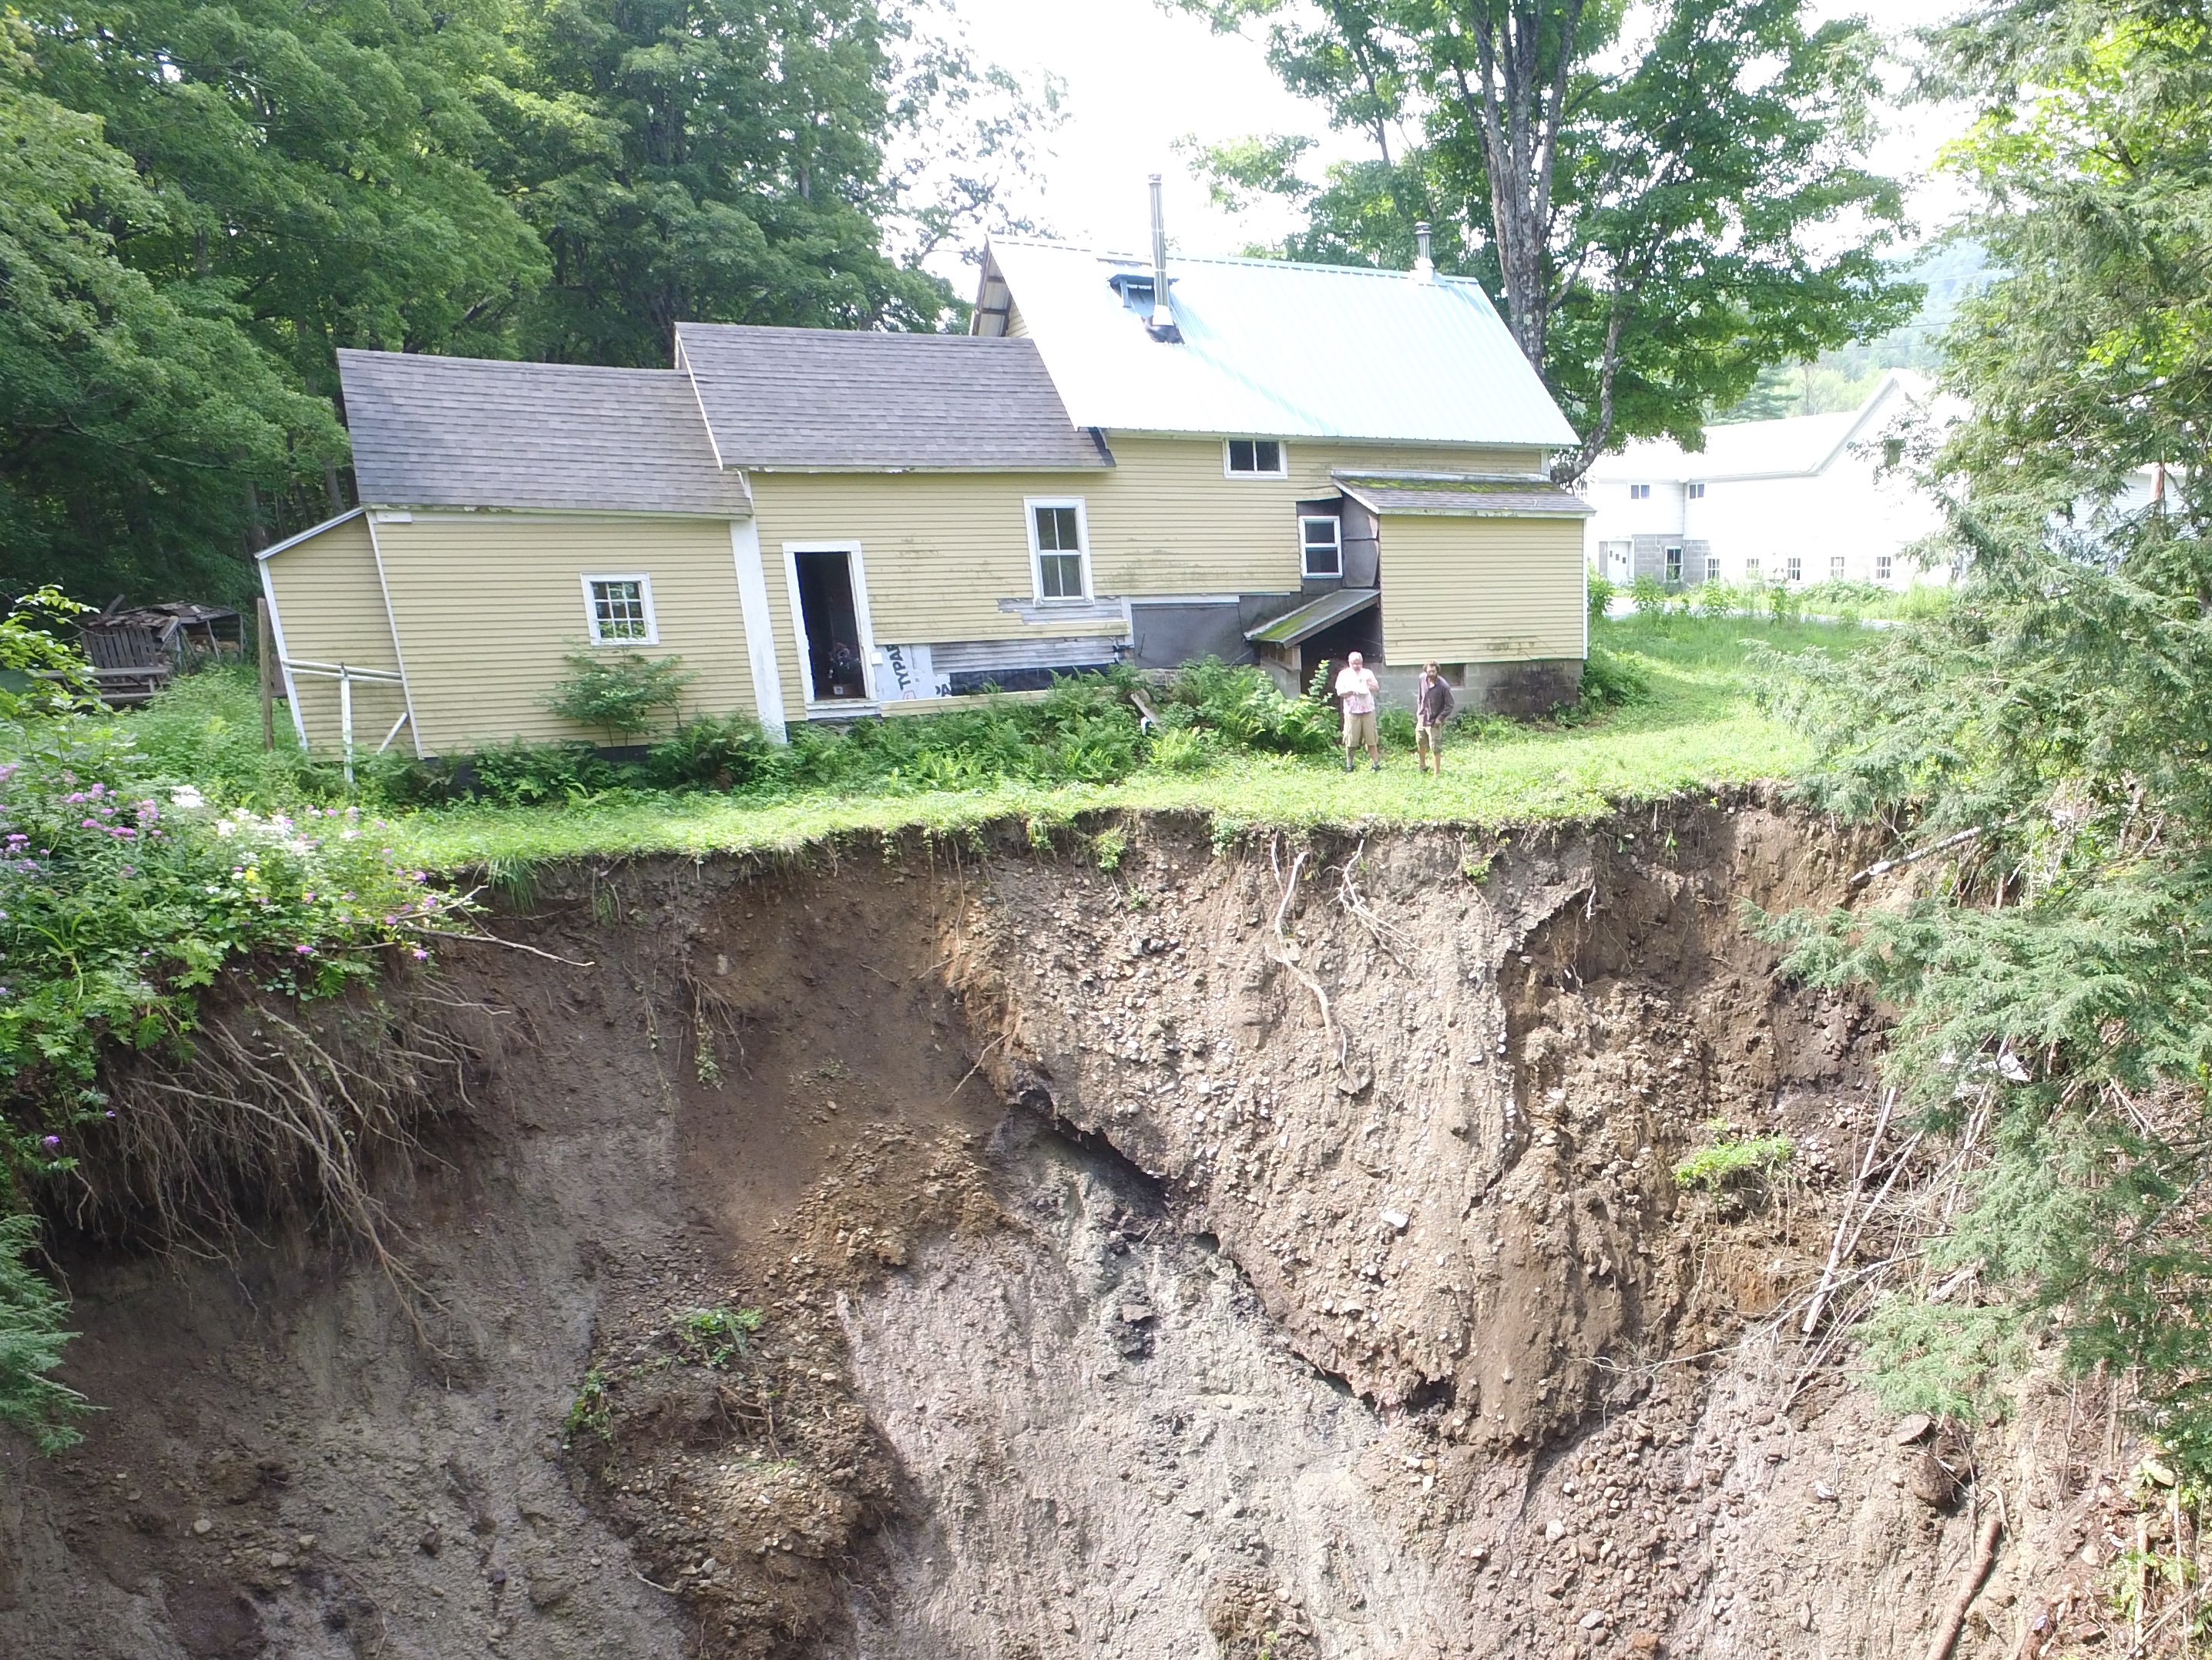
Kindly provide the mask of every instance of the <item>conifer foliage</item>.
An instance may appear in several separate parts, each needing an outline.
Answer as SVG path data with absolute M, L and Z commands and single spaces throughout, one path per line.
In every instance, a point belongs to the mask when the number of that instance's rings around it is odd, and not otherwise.
M 1974 410 L 1929 462 L 1951 498 L 1962 579 L 1955 604 L 1838 670 L 1807 671 L 1791 696 L 1826 742 L 1820 799 L 1854 815 L 1883 815 L 1944 874 L 1903 911 L 1788 920 L 1796 969 L 1820 981 L 1869 984 L 1900 1009 L 1893 1072 L 1930 1120 L 1986 1149 L 1953 1234 L 1933 1247 L 1930 1296 L 1893 1299 L 1869 1331 L 1891 1393 L 1936 1409 L 1982 1406 L 2009 1362 L 2050 1339 L 2075 1364 L 2134 1372 L 2153 1432 L 2201 1475 L 2212 1464 L 2212 487 L 2204 424 L 2212 385 L 2205 226 L 2212 221 L 2212 39 L 2190 11 L 2154 0 L 2024 0 L 1982 10 L 1930 35 L 1942 89 L 1979 95 L 1985 112 L 1958 154 L 1985 204 L 1972 227 L 2008 276 L 1968 307 L 1949 339 L 1949 382 Z

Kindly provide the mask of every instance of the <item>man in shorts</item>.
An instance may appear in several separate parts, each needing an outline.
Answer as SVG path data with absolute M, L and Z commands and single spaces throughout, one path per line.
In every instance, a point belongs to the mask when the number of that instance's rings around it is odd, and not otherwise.
M 1373 770 L 1379 770 L 1381 752 L 1376 712 L 1379 678 L 1364 666 L 1363 654 L 1355 651 L 1347 655 L 1346 665 L 1335 680 L 1334 689 L 1342 710 L 1342 740 L 1345 754 L 1345 770 L 1355 771 L 1355 751 L 1364 745 L 1369 754 Z
M 1439 779 L 1442 772 L 1442 739 L 1444 726 L 1455 710 L 1455 702 L 1449 684 L 1443 680 L 1437 663 L 1425 663 L 1417 689 L 1416 706 L 1416 761 L 1425 773 L 1431 769 Z

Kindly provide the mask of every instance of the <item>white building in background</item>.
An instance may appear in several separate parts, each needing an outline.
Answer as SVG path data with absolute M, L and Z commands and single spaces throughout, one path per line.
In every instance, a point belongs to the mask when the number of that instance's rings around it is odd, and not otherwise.
M 1899 588 L 1942 573 L 1923 573 L 1907 550 L 1942 524 L 1937 504 L 1913 487 L 1903 462 L 1909 433 L 1931 417 L 1930 392 L 1918 377 L 1897 370 L 1886 376 L 1857 411 L 1708 427 L 1704 451 L 1693 453 L 1668 440 L 1638 440 L 1595 463 L 1578 492 L 1596 511 L 1586 523 L 1586 551 L 1594 571 L 1621 585 L 1645 574 L 1667 583 L 1692 586 L 1710 579 L 1802 584 L 1843 579 Z

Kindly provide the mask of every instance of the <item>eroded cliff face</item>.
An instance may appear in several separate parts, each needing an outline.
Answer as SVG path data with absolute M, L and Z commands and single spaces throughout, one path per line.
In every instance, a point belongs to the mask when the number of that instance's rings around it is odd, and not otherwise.
M 0 1502 L 0 1653 L 66 1656 L 1175 1656 L 1917 1654 L 1957 1587 L 1984 1500 L 1917 1477 L 1928 1459 L 1794 1332 L 1875 1113 L 1870 1011 L 1781 982 L 1742 911 L 1855 900 L 1850 847 L 1747 796 L 1647 807 L 1601 827 L 1486 839 L 1442 832 L 1212 845 L 1201 827 L 1130 823 L 1113 869 L 1075 833 L 1056 849 L 908 847 L 763 870 L 715 863 L 577 870 L 501 930 L 551 957 L 475 949 L 418 994 L 478 1062 L 418 1160 L 382 1175 L 425 1295 L 308 1239 L 242 1243 L 233 1263 L 174 1264 L 85 1249 L 69 1263 L 82 1327 L 71 1377 L 108 1407 L 82 1448 L 51 1462 L 9 1450 Z M 1959 1652 L 1996 1656 L 2050 1603 L 2088 1516 L 2053 1413 L 1944 1449 L 2006 1472 L 2025 1510 Z M 1794 1139 L 1793 1175 L 1762 1196 L 1685 1194 L 1672 1172 L 1715 1122 Z

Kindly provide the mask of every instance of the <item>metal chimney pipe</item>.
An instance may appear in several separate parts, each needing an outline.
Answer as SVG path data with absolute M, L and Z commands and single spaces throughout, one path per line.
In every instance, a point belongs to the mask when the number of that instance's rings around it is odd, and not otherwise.
M 1153 310 L 1151 328 L 1157 336 L 1175 328 L 1166 267 L 1166 245 L 1161 174 L 1148 175 L 1153 267 Z
M 1431 227 L 1427 221 L 1418 221 L 1414 227 L 1417 239 L 1418 253 L 1413 272 L 1417 280 L 1426 282 L 1433 280 L 1434 266 L 1431 256 Z

